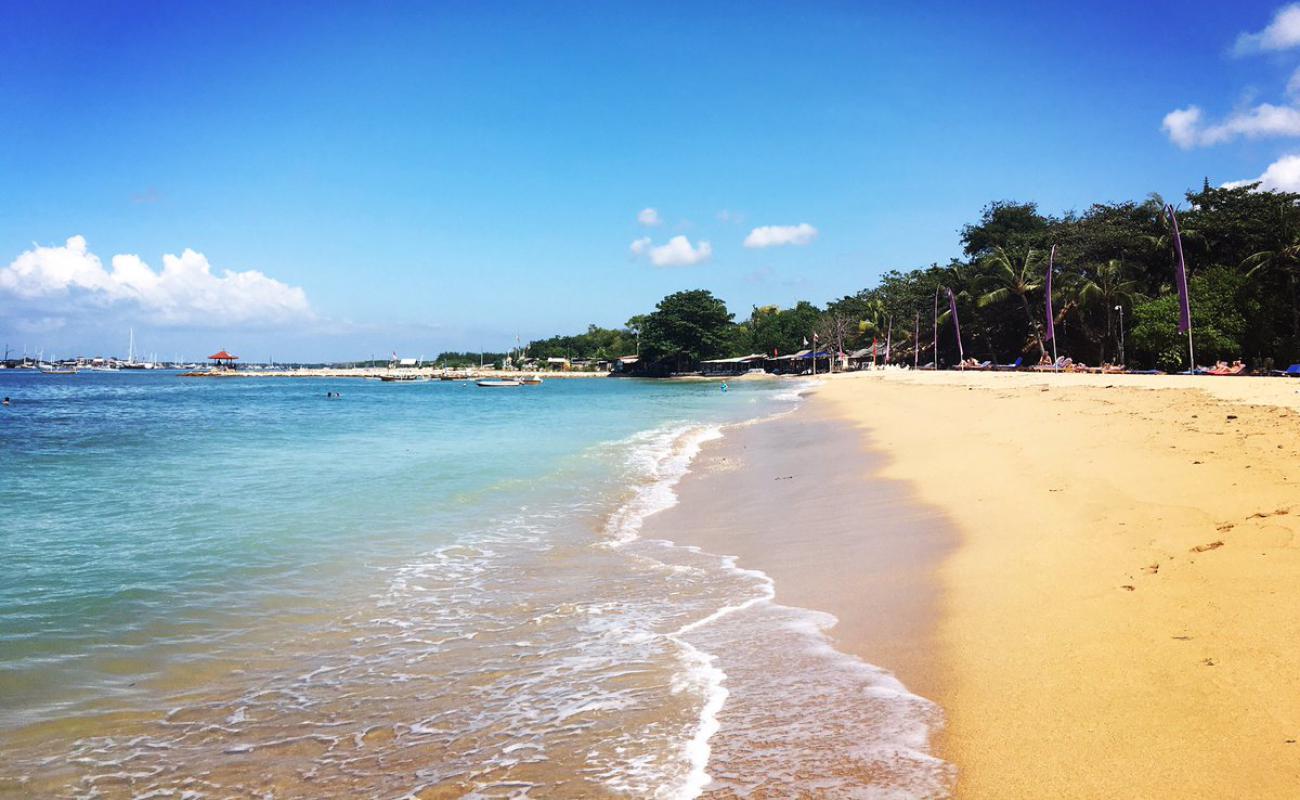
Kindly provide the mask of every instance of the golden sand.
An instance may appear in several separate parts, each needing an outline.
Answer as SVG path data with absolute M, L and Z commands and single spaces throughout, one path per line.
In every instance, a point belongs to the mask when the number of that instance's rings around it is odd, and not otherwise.
M 956 526 L 958 542 L 936 571 L 940 590 L 931 696 L 945 708 L 949 725 L 941 752 L 958 766 L 958 798 L 1300 798 L 1300 475 L 1300 382 L 1279 379 L 896 372 L 847 376 L 826 382 L 815 401 L 860 426 L 869 446 L 887 456 L 876 477 L 903 481 Z

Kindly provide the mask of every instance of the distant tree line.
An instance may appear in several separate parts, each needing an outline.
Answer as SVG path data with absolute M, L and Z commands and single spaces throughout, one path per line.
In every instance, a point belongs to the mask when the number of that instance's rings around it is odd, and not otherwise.
M 1163 199 L 1153 194 L 1143 201 L 1093 205 L 1085 211 L 1054 216 L 1041 213 L 1034 203 L 999 201 L 986 205 L 977 221 L 961 228 L 962 255 L 942 265 L 883 274 L 875 285 L 820 307 L 804 300 L 787 309 L 760 305 L 738 321 L 722 300 L 701 289 L 666 296 L 652 312 L 632 318 L 621 330 L 589 326 L 587 333 L 530 342 L 529 356 L 610 359 L 639 352 L 641 372 L 654 375 L 694 369 L 700 360 L 756 353 L 795 353 L 815 336 L 821 348 L 848 351 L 891 338 L 893 361 L 950 364 L 959 360 L 947 292 L 952 291 L 960 321 L 965 354 L 986 361 L 1035 363 L 1052 346 L 1045 340 L 1045 277 L 1053 245 L 1053 302 L 1057 352 L 1088 364 L 1121 363 L 1134 368 L 1187 369 L 1186 338 L 1178 333 L 1173 238 Z M 1217 189 L 1207 183 L 1199 191 L 1187 193 L 1188 207 L 1178 213 L 1188 271 L 1197 361 L 1202 364 L 1240 358 L 1257 369 L 1300 361 L 1300 194 L 1259 190 L 1259 184 Z

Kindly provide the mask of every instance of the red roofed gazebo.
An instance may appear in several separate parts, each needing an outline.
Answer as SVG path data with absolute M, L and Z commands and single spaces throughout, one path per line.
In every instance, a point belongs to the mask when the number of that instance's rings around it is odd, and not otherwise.
M 234 363 L 239 357 L 230 354 L 223 349 L 215 354 L 208 356 L 209 360 L 213 361 L 216 368 L 224 370 L 233 370 L 237 367 Z

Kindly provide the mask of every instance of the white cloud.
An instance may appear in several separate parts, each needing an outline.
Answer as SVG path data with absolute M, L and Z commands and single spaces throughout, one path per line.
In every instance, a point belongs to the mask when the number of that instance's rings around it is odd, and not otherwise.
M 1254 179 L 1224 183 L 1224 188 L 1233 188 L 1258 182 L 1261 190 L 1272 190 L 1286 192 L 1300 192 L 1300 155 L 1286 155 L 1269 165 L 1263 174 Z
M 1174 143 L 1183 149 L 1221 144 L 1239 137 L 1250 138 L 1300 136 L 1300 108 L 1263 103 L 1251 108 L 1234 113 L 1220 123 L 1202 125 L 1202 110 L 1195 105 L 1168 113 L 1163 120 L 1162 128 Z
M 633 241 L 629 248 L 634 257 L 648 254 L 650 262 L 657 267 L 670 267 L 695 265 L 708 260 L 712 253 L 711 244 L 704 240 L 693 246 L 685 235 L 673 236 L 665 245 L 653 246 L 650 237 L 643 237 Z
M 275 325 L 314 318 L 304 290 L 286 285 L 255 270 L 239 272 L 226 270 L 214 275 L 206 256 L 188 248 L 180 256 L 164 254 L 162 271 L 155 272 L 138 255 L 114 255 L 107 270 L 98 256 L 89 250 L 83 236 L 73 236 L 62 246 L 47 247 L 39 246 L 24 252 L 0 272 L 0 293 L 19 300 L 31 309 L 60 315 L 80 310 L 130 306 L 144 315 L 145 320 L 159 325 L 223 325 L 234 324 Z
M 1255 53 L 1290 49 L 1300 45 L 1300 3 L 1293 3 L 1279 9 L 1269 25 L 1258 33 L 1243 33 L 1238 36 L 1234 48 L 1234 53 L 1239 56 Z
M 754 228 L 747 236 L 744 241 L 744 246 L 750 248 L 763 248 L 775 246 L 794 245 L 806 245 L 815 239 L 818 234 L 817 229 L 808 223 L 801 223 L 797 225 L 779 226 L 765 226 Z
M 1166 131 L 1173 143 L 1184 149 L 1190 149 L 1196 145 L 1198 133 L 1197 128 L 1203 115 L 1201 109 L 1193 105 L 1185 109 L 1174 110 L 1165 115 L 1162 124 L 1162 130 Z
M 662 220 L 657 210 L 651 207 L 647 207 L 639 212 L 637 216 L 638 223 L 646 227 L 655 227 L 662 224 Z

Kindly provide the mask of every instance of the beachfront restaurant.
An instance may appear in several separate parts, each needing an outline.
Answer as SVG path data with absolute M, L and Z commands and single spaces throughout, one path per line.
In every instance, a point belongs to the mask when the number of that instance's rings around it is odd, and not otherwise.
M 814 372 L 821 374 L 830 372 L 832 362 L 832 354 L 828 351 L 819 351 L 815 353 L 808 348 L 789 355 L 766 358 L 766 370 L 776 374 L 801 374 Z
M 882 344 L 877 343 L 874 347 L 868 347 L 857 350 L 849 354 L 847 358 L 847 365 L 849 370 L 858 370 L 868 368 L 874 363 L 881 364 L 885 363 L 886 347 Z
M 732 376 L 745 374 L 751 370 L 764 370 L 766 358 L 763 354 L 751 354 L 746 356 L 722 359 L 705 360 L 700 362 L 700 373 L 707 376 Z

